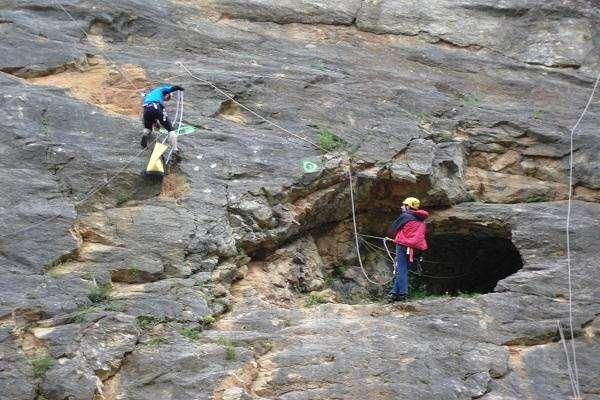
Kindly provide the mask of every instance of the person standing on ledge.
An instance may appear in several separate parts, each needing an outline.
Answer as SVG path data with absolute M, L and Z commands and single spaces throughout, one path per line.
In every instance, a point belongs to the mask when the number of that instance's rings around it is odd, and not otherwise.
M 184 87 L 178 86 L 164 85 L 153 89 L 145 95 L 143 106 L 143 115 L 144 133 L 141 142 L 142 147 L 145 148 L 154 141 L 154 136 L 152 133 L 153 126 L 159 122 L 168 132 L 168 141 L 172 148 L 174 158 L 179 158 L 179 150 L 177 144 L 177 137 L 173 129 L 172 124 L 167 115 L 164 105 L 164 101 L 170 101 L 172 92 L 179 91 L 183 91 Z
M 409 197 L 403 201 L 400 214 L 391 225 L 388 234 L 393 240 L 396 245 L 395 270 L 395 277 L 393 285 L 388 295 L 388 302 L 405 301 L 408 295 L 408 268 L 413 259 L 414 249 L 422 251 L 427 250 L 425 220 L 429 214 L 425 211 L 420 209 L 420 202 L 417 198 Z

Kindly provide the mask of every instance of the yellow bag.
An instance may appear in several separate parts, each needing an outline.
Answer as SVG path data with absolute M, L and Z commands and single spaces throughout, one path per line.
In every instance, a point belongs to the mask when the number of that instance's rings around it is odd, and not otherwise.
M 168 147 L 167 145 L 156 142 L 149 160 L 146 170 L 146 174 L 151 175 L 164 175 L 165 172 L 165 168 L 162 156 Z

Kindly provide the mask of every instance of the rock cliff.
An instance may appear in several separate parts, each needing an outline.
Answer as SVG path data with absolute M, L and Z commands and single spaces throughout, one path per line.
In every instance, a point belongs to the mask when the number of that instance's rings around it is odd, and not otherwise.
M 41 1 L 3 0 L 0 4 L 0 82 L 2 192 L 0 200 L 0 397 L 14 400 L 279 399 L 567 399 L 572 391 L 556 321 L 569 325 L 569 297 L 565 246 L 570 142 L 569 133 L 585 107 L 600 68 L 600 7 L 596 0 L 428 0 L 297 0 Z M 573 150 L 573 209 L 571 221 L 573 339 L 567 329 L 566 344 L 575 347 L 582 398 L 600 400 L 600 275 L 597 268 L 600 215 L 599 109 L 598 92 L 576 131 Z M 433 216 L 429 226 L 431 249 L 411 280 L 412 300 L 390 306 L 381 301 L 388 287 L 369 283 L 358 267 L 352 227 L 348 169 L 353 170 L 359 232 L 382 237 L 404 196 L 417 195 Z M 179 138 L 184 158 L 160 183 L 141 177 L 149 153 L 140 149 L 140 94 L 164 82 L 185 86 L 183 122 L 195 131 Z M 361 238 L 361 248 L 369 278 L 385 283 L 392 273 L 380 241 Z M 210 82 L 230 95 L 233 101 L 214 89 Z M 289 132 L 320 145 L 320 150 Z

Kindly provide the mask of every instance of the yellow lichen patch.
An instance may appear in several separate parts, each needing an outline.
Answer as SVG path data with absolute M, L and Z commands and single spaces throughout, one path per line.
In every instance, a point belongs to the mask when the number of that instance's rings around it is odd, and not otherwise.
M 141 93 L 152 85 L 146 78 L 144 70 L 134 65 L 120 65 L 120 71 L 101 59 L 91 59 L 89 64 L 79 69 L 69 69 L 63 72 L 41 77 L 31 78 L 27 80 L 30 84 L 59 87 L 67 89 L 74 98 L 85 101 L 101 108 L 109 113 L 134 117 L 138 117 L 141 109 Z
M 184 176 L 176 173 L 172 173 L 164 176 L 162 184 L 162 188 L 159 196 L 162 198 L 178 199 L 184 196 L 189 190 L 189 186 Z

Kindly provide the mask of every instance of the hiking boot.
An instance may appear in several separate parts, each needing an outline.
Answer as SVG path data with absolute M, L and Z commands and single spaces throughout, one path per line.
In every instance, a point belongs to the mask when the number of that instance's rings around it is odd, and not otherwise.
M 146 148 L 150 145 L 151 145 L 154 139 L 152 133 L 147 133 L 149 134 L 144 134 L 141 139 L 141 144 L 142 148 Z
M 182 159 L 182 154 L 181 150 L 173 150 L 170 157 L 169 162 L 172 163 L 179 163 Z
M 387 297 L 387 299 L 388 303 L 401 302 L 406 301 L 406 295 L 402 294 L 392 294 L 390 293 Z

